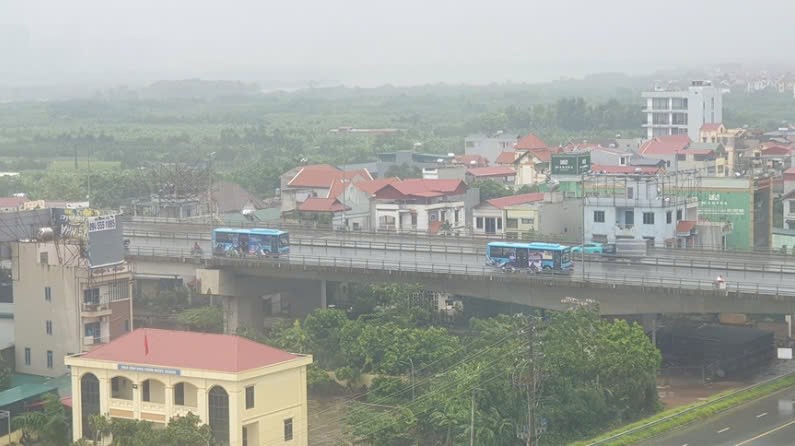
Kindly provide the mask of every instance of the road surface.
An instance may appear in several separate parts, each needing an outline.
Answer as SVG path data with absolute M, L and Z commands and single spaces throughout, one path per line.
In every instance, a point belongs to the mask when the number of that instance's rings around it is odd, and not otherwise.
M 795 388 L 790 388 L 759 400 L 742 406 L 718 417 L 649 442 L 643 442 L 642 445 L 667 446 L 782 446 L 795 444 L 795 416 L 793 402 L 795 398 Z

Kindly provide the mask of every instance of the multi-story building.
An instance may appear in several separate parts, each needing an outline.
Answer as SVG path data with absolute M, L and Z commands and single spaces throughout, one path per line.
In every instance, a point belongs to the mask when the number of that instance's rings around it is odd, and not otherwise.
M 704 124 L 722 122 L 722 89 L 714 86 L 710 81 L 697 80 L 692 82 L 686 90 L 655 87 L 653 91 L 642 92 L 644 103 L 643 112 L 646 118 L 643 125 L 646 130 L 647 140 L 658 136 L 679 135 L 688 135 L 693 141 L 700 141 L 699 134 L 700 130 Z
M 478 155 L 486 159 L 490 163 L 495 163 L 498 156 L 503 152 L 508 151 L 512 151 L 519 138 L 513 134 L 505 133 L 501 131 L 493 135 L 470 135 L 465 138 L 464 143 L 465 155 Z
M 582 232 L 582 225 L 581 221 L 582 211 L 581 200 L 563 200 L 563 193 L 537 192 L 491 199 L 480 204 L 473 211 L 472 234 L 486 234 L 503 235 L 508 239 L 527 239 L 535 237 L 550 236 L 563 239 L 578 240 Z
M 399 231 L 413 231 L 437 233 L 443 229 L 457 231 L 465 228 L 473 206 L 479 201 L 479 192 L 476 188 L 469 191 L 465 182 L 458 180 L 438 180 L 410 179 L 385 185 L 373 193 L 373 226 L 378 230 Z
M 584 184 L 585 195 L 584 204 L 584 239 L 602 243 L 614 242 L 618 239 L 628 239 L 647 240 L 651 245 L 664 246 L 693 246 L 692 241 L 686 239 L 694 236 L 691 225 L 681 225 L 682 221 L 696 223 L 698 200 L 681 194 L 681 187 L 676 176 L 650 174 L 641 168 L 637 173 L 603 174 L 585 177 Z
M 313 362 L 311 356 L 288 353 L 238 336 L 153 329 L 139 329 L 93 351 L 68 357 L 65 361 L 71 370 L 73 440 L 93 438 L 89 417 L 100 414 L 118 419 L 145 420 L 153 424 L 155 429 L 164 427 L 172 418 L 192 413 L 209 425 L 215 443 L 231 446 L 260 445 L 287 445 L 304 446 L 308 444 L 306 367 Z
M 68 372 L 63 359 L 68 355 L 88 351 L 126 333 L 132 329 L 132 273 L 127 263 L 101 268 L 89 268 L 83 246 L 77 243 L 29 241 L 12 244 L 12 257 L 17 264 L 13 269 L 15 304 L 14 314 L 16 370 L 23 373 L 55 377 Z

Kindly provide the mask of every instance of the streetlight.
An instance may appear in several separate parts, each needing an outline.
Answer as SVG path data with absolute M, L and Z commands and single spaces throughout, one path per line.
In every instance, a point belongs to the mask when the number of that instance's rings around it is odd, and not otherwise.
M 411 384 L 412 402 L 415 398 L 415 371 L 414 364 L 412 358 L 408 358 L 408 361 L 411 367 Z

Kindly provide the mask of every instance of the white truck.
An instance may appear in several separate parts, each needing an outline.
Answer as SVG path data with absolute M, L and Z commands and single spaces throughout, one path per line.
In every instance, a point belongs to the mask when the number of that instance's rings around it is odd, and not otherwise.
M 604 246 L 602 254 L 603 257 L 610 261 L 620 260 L 629 261 L 638 261 L 644 258 L 648 255 L 648 244 L 646 240 L 624 239 L 619 239 L 614 243 L 609 243 Z

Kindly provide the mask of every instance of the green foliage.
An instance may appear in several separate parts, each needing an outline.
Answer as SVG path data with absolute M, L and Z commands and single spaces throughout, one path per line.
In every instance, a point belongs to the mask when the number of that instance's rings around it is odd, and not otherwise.
M 67 445 L 71 443 L 67 437 L 68 429 L 68 424 L 66 414 L 64 408 L 57 395 L 52 393 L 47 393 L 44 398 L 43 410 L 39 412 L 28 412 L 13 418 L 12 423 L 12 429 L 17 430 L 22 430 L 23 439 L 29 439 L 33 436 L 45 444 L 55 446 L 60 446 Z
M 418 167 L 414 166 L 410 166 L 405 163 L 401 165 L 393 165 L 388 168 L 385 173 L 383 177 L 397 177 L 401 179 L 418 178 L 422 178 L 422 170 Z
M 149 446 L 154 444 L 177 446 L 205 446 L 213 444 L 211 432 L 209 426 L 201 423 L 200 419 L 197 415 L 190 413 L 183 417 L 177 417 L 170 419 L 168 425 L 162 429 L 154 429 L 151 423 L 146 421 L 121 419 L 116 418 L 109 420 L 102 416 L 94 416 L 90 421 L 95 429 L 100 429 L 105 434 L 111 434 L 113 438 L 112 446 Z
M 218 306 L 206 306 L 204 307 L 190 308 L 180 312 L 177 316 L 177 322 L 182 326 L 192 331 L 197 331 L 213 333 L 222 333 L 224 329 L 224 320 L 223 309 Z
M 0 361 L 0 391 L 9 389 L 11 386 L 11 381 L 12 371 L 10 367 L 4 361 Z
M 376 402 L 380 404 L 393 405 L 405 403 L 411 400 L 411 383 L 410 379 L 405 379 L 400 377 L 384 376 L 379 375 L 373 379 L 367 395 L 367 399 L 372 402 Z
M 708 400 L 664 411 L 652 416 L 603 434 L 595 438 L 574 443 L 571 446 L 585 446 L 623 433 L 632 430 L 639 429 L 633 432 L 623 435 L 615 440 L 603 443 L 607 446 L 628 446 L 638 444 L 646 440 L 657 437 L 677 429 L 696 422 L 705 420 L 750 401 L 756 400 L 795 385 L 795 375 L 787 375 L 751 389 L 725 392 L 712 396 Z M 642 427 L 654 422 L 652 426 Z
M 307 368 L 307 384 L 310 395 L 314 396 L 319 395 L 329 395 L 337 393 L 342 388 L 329 375 L 326 371 L 320 368 L 314 363 Z
M 503 197 L 512 195 L 512 190 L 505 186 L 493 180 L 485 180 L 481 181 L 475 181 L 469 186 L 471 187 L 480 189 L 480 197 L 481 201 L 491 200 L 490 199 Z

